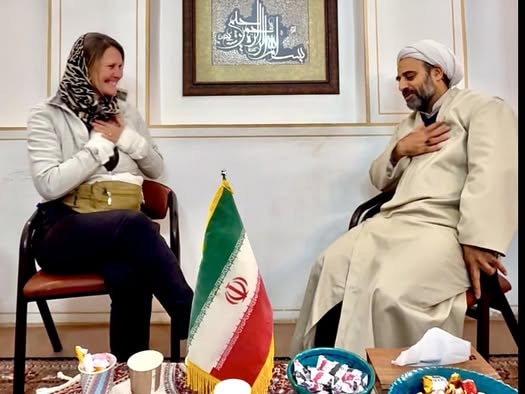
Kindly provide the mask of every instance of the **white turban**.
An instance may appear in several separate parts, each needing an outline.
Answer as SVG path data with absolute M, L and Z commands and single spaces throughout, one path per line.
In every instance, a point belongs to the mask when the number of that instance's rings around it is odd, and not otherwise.
M 397 62 L 404 58 L 414 58 L 428 63 L 434 66 L 436 65 L 441 67 L 444 73 L 450 81 L 450 85 L 451 87 L 458 84 L 463 79 L 463 69 L 459 61 L 451 50 L 443 44 L 430 39 L 424 39 L 403 48 L 399 51 L 397 58 Z

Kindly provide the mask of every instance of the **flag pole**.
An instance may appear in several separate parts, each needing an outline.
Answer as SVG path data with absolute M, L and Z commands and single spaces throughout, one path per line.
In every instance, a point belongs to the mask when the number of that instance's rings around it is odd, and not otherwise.
M 223 180 L 226 180 L 226 170 L 221 170 L 221 175 Z

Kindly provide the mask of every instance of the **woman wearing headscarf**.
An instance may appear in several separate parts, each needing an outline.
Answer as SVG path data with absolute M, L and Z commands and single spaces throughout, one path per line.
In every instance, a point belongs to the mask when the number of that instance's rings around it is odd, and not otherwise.
M 498 257 L 504 255 L 517 229 L 517 118 L 509 105 L 499 98 L 455 87 L 463 78 L 462 67 L 452 51 L 442 44 L 432 40 L 421 40 L 400 50 L 397 60 L 397 75 L 398 87 L 412 113 L 397 126 L 387 147 L 372 163 L 369 173 L 372 184 L 382 191 L 394 192 L 392 199 L 384 204 L 378 214 L 354 227 L 329 246 L 312 267 L 292 344 L 292 354 L 313 346 L 337 346 L 364 356 L 366 347 L 398 348 L 414 345 L 431 327 L 439 327 L 458 337 L 462 337 L 466 308 L 466 290 L 472 285 L 476 297 L 480 296 L 480 270 L 490 275 L 498 271 L 506 275 L 506 268 Z
M 104 34 L 92 32 L 80 36 L 72 47 L 57 94 L 32 108 L 28 120 L 28 149 L 31 175 L 35 188 L 43 199 L 38 205 L 37 220 L 39 224 L 34 240 L 35 257 L 43 270 L 58 274 L 96 272 L 103 275 L 111 298 L 110 327 L 110 350 L 120 361 L 124 361 L 135 352 L 148 349 L 153 294 L 183 333 L 187 333 L 193 293 L 186 280 L 177 259 L 155 225 L 140 209 L 143 198 L 141 188 L 144 177 L 155 179 L 163 173 L 163 159 L 139 112 L 125 101 L 124 94 L 116 87 L 123 74 L 124 50 L 116 40 Z

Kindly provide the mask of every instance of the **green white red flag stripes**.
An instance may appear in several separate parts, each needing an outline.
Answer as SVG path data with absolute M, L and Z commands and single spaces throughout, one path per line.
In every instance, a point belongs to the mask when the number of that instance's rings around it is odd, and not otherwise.
M 202 258 L 198 274 L 191 314 L 186 363 L 187 386 L 200 394 L 212 393 L 217 382 L 230 378 L 243 379 L 252 386 L 252 393 L 266 394 L 271 381 L 274 362 L 273 316 L 272 309 L 255 257 L 233 198 L 233 190 L 224 178 L 210 206 L 204 241 Z

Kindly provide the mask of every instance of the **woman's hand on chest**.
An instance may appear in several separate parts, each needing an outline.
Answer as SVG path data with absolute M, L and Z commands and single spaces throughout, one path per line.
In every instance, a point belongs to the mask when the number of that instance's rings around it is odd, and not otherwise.
M 125 124 L 121 116 L 118 114 L 111 119 L 107 121 L 98 120 L 94 120 L 92 123 L 93 128 L 96 132 L 100 132 L 104 137 L 114 143 L 118 141 L 124 129 Z

